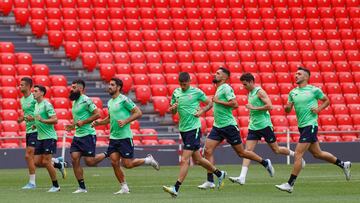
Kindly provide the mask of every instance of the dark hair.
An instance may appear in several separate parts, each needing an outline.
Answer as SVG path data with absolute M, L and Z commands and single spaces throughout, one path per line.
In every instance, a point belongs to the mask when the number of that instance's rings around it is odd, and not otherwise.
M 22 81 L 26 82 L 25 83 L 31 87 L 33 86 L 33 80 L 29 77 L 24 77 L 20 80 Z
M 190 80 L 190 76 L 188 72 L 180 72 L 179 75 L 179 82 L 189 82 Z
M 117 87 L 118 85 L 120 88 L 120 92 L 123 86 L 123 81 L 121 79 L 117 78 L 113 77 L 115 78 L 113 78 L 109 81 L 114 81 Z
M 298 71 L 299 70 L 305 71 L 310 77 L 310 70 L 306 68 L 302 67 L 298 67 Z
M 47 91 L 45 87 L 41 85 L 35 85 L 34 88 L 38 88 L 40 91 L 44 93 L 44 97 L 45 96 Z
M 254 81 L 255 83 L 255 79 L 254 76 L 250 73 L 243 73 L 241 77 L 240 76 L 240 81 L 244 81 L 249 82 Z
M 78 79 L 76 80 L 75 80 L 71 83 L 74 84 L 78 84 L 82 85 L 85 90 L 85 83 L 82 79 Z
M 230 71 L 224 67 L 220 67 L 219 69 L 223 71 L 229 78 L 230 76 Z

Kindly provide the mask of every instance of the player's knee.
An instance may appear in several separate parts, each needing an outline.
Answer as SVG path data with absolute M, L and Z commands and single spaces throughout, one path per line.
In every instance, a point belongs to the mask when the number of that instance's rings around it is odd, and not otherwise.
M 133 164 L 130 162 L 124 162 L 123 165 L 124 168 L 128 169 L 133 168 Z
M 180 165 L 187 165 L 189 163 L 189 159 L 185 158 L 181 158 L 180 163 Z
M 212 156 L 213 152 L 213 150 L 208 148 L 205 148 L 204 153 L 205 157 L 209 158 L 210 157 Z
M 112 167 L 118 167 L 119 165 L 119 161 L 117 160 L 111 160 L 111 163 Z
M 317 153 L 319 152 L 315 153 L 312 153 L 313 157 L 318 159 L 319 158 L 321 157 L 321 153 Z
M 272 151 L 276 154 L 280 154 L 280 149 L 278 148 L 272 148 Z
M 28 153 L 25 154 L 25 159 L 28 160 L 30 160 L 32 156 Z
M 46 159 L 45 158 L 44 160 L 43 158 L 42 163 L 43 166 L 47 166 L 48 165 L 52 163 L 48 160 Z

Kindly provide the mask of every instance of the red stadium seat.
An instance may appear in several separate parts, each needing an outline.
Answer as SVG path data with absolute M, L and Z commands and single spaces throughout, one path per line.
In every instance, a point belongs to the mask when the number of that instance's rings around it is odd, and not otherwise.
M 69 94 L 69 91 L 67 87 L 65 86 L 52 86 L 51 88 L 52 92 L 52 96 L 55 97 L 59 97 L 68 98 Z
M 152 100 L 154 107 L 155 112 L 157 112 L 161 115 L 159 116 L 164 116 L 167 111 L 168 111 L 169 105 L 169 99 L 168 101 L 167 97 L 152 97 Z
M 144 105 L 148 102 L 149 102 L 151 96 L 151 92 L 149 86 L 142 85 L 144 86 L 138 86 L 135 88 L 135 92 L 136 98 L 140 103 Z
M 70 107 L 70 102 L 68 98 L 60 97 L 62 98 L 58 97 L 60 98 L 53 98 L 51 99 L 51 103 L 52 103 L 55 109 L 61 108 L 64 109 L 69 109 Z

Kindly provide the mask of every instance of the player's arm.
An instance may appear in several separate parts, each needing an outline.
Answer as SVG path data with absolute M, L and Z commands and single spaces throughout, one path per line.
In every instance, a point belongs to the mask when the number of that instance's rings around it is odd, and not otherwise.
M 260 110 L 267 111 L 272 109 L 273 107 L 272 108 L 272 103 L 269 97 L 268 96 L 265 91 L 261 90 L 259 90 L 257 94 L 261 101 L 264 102 L 264 106 L 255 107 L 250 104 L 248 104 L 245 106 L 249 109 L 254 110 Z
M 211 100 L 208 98 L 202 103 L 205 103 L 206 105 L 205 107 L 201 108 L 196 112 L 195 116 L 198 117 L 199 117 L 204 113 L 208 111 L 212 108 L 213 104 Z
M 288 102 L 284 107 L 286 113 L 290 113 L 294 105 L 293 102 Z
M 142 112 L 136 105 L 131 111 L 131 116 L 124 120 L 118 120 L 118 123 L 120 127 L 122 127 L 131 122 L 141 117 L 142 116 Z
M 24 116 L 19 116 L 17 120 L 18 123 L 20 123 L 24 121 L 24 119 L 25 121 Z
M 79 126 L 80 127 L 86 124 L 91 123 L 97 119 L 100 118 L 100 113 L 99 109 L 96 108 L 92 113 L 92 115 L 88 118 L 84 120 L 81 120 L 77 121 L 75 125 Z
M 40 117 L 42 116 L 38 115 L 38 121 L 46 124 L 56 124 L 58 121 L 57 117 L 55 116 L 57 115 L 53 115 L 48 118 L 49 119 L 44 119 Z
M 93 127 L 95 127 L 101 125 L 106 125 L 110 123 L 110 115 L 107 116 L 107 117 L 102 120 L 94 120 L 91 125 Z
M 217 96 L 214 96 L 213 98 L 213 102 L 216 103 L 229 107 L 236 108 L 238 107 L 238 102 L 237 104 L 236 98 L 232 99 L 231 99 L 228 101 L 223 101 L 219 100 Z
M 320 112 L 328 106 L 329 106 L 330 102 L 329 98 L 325 95 L 320 99 L 318 100 L 322 101 L 322 104 L 316 108 L 312 108 L 311 111 L 316 114 L 320 113 Z
M 169 110 L 172 114 L 176 114 L 177 112 L 178 102 L 176 102 L 170 106 L 169 109 Z

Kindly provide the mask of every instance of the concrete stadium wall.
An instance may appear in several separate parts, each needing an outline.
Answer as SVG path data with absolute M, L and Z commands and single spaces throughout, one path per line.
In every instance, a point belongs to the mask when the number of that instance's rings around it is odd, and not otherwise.
M 135 157 L 144 157 L 148 154 L 151 154 L 159 161 L 160 165 L 178 165 L 178 146 L 158 146 L 154 147 L 150 146 L 143 147 L 145 148 L 136 147 L 135 152 Z M 332 153 L 340 159 L 343 160 L 349 160 L 353 162 L 360 162 L 360 143 L 356 142 L 352 142 L 350 143 L 321 143 L 321 148 Z M 0 149 L 0 169 L 26 168 L 26 163 L 24 159 L 24 149 Z M 222 145 L 216 149 L 215 156 L 216 164 L 239 164 L 240 166 L 242 160 L 238 158 L 232 149 L 230 145 Z M 259 144 L 256 148 L 256 153 L 257 153 L 264 158 L 270 158 L 273 163 L 286 163 L 286 156 L 275 155 L 266 144 Z M 309 163 L 324 163 L 323 161 L 314 159 L 308 151 L 305 155 L 305 160 Z M 99 164 L 100 167 L 111 166 L 108 159 Z M 97 153 L 105 151 L 107 147 L 97 148 Z M 69 148 L 66 151 L 66 160 L 70 161 Z M 56 156 L 60 156 L 62 150 L 58 148 Z M 295 148 L 295 144 L 291 144 L 291 150 Z

